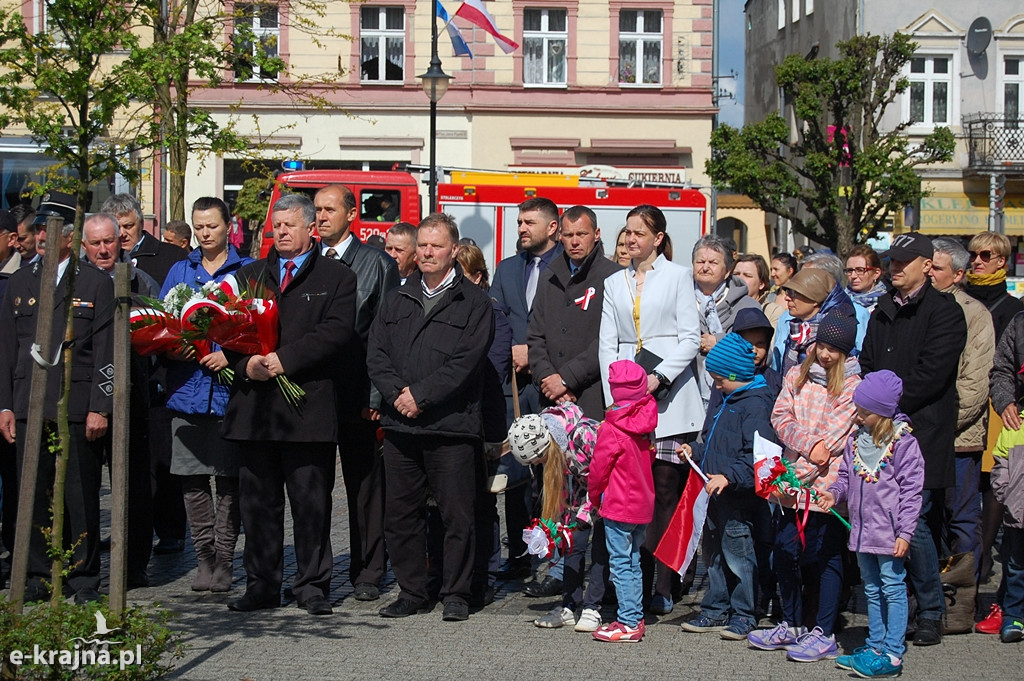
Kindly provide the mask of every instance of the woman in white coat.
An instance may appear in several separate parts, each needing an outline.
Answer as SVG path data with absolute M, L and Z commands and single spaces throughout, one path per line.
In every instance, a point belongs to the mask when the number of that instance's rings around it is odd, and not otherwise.
M 649 526 L 641 557 L 644 574 L 644 602 L 654 614 L 668 614 L 674 608 L 671 590 L 674 572 L 660 564 L 656 585 L 653 553 L 677 505 L 688 475 L 688 467 L 680 464 L 675 452 L 676 447 L 695 438 L 703 423 L 705 412 L 697 380 L 695 360 L 700 346 L 700 326 L 695 299 L 693 274 L 691 268 L 670 262 L 663 253 L 670 243 L 664 213 L 652 205 L 639 205 L 627 215 L 625 235 L 631 261 L 627 269 L 609 276 L 605 281 L 605 293 L 599 343 L 599 354 L 606 404 L 612 404 L 608 382 L 608 366 L 618 359 L 633 359 L 642 348 L 661 359 L 648 367 L 648 393 L 667 393 L 658 400 L 659 419 L 655 433 L 658 453 L 654 466 L 655 498 L 655 518 Z

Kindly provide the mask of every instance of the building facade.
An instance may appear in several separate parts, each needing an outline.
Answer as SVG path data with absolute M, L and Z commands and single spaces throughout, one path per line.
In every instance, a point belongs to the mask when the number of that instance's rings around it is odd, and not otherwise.
M 836 42 L 858 35 L 904 33 L 911 35 L 919 48 L 905 71 L 911 87 L 887 110 L 885 125 L 892 127 L 906 120 L 911 123 L 906 132 L 912 143 L 938 126 L 948 126 L 958 140 L 953 161 L 920 170 L 923 186 L 930 192 L 918 209 L 893 218 L 894 229 L 913 228 L 934 235 L 969 235 L 993 227 L 1013 236 L 1024 236 L 1024 138 L 1019 133 L 1024 75 L 1024 7 L 1012 0 L 995 0 L 979 5 L 948 0 L 906 0 L 896 3 L 873 0 L 749 0 L 746 5 L 748 23 L 746 63 L 745 113 L 747 121 L 761 120 L 771 111 L 785 112 L 774 77 L 774 67 L 790 54 L 804 54 L 810 57 L 837 57 Z
M 521 46 L 506 55 L 484 31 L 460 17 L 454 18 L 474 56 L 456 58 L 446 32 L 441 28 L 439 46 L 442 68 L 453 80 L 437 108 L 437 163 L 444 168 L 578 173 L 580 168 L 611 167 L 620 176 L 708 185 L 704 168 L 712 122 L 712 0 L 545 0 L 490 0 L 486 4 L 500 31 Z M 234 113 L 238 126 L 246 126 L 250 112 L 259 115 L 259 128 L 246 131 L 252 137 L 262 134 L 268 145 L 268 167 L 279 166 L 281 156 L 302 161 L 309 168 L 390 169 L 396 165 L 429 163 L 429 103 L 417 76 L 428 70 L 434 0 L 370 0 L 360 3 L 330 3 L 323 22 L 351 39 L 324 37 L 320 47 L 290 25 L 285 4 L 260 2 L 254 12 L 269 35 L 267 41 L 296 72 L 315 73 L 325 64 L 344 67 L 345 75 L 337 88 L 321 92 L 337 109 L 299 109 L 284 95 L 266 91 L 262 79 L 276 74 L 241 73 L 234 81 L 215 90 L 196 90 L 192 101 L 225 121 Z M 186 203 L 212 191 L 229 199 L 251 172 L 240 160 L 227 157 L 192 165 L 186 184 Z M 445 8 L 453 16 L 460 3 L 448 0 Z

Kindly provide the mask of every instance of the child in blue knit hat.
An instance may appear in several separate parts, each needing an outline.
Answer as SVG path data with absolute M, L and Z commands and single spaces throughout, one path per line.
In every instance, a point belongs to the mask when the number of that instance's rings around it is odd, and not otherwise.
M 755 593 L 757 582 L 757 567 L 754 548 L 754 529 L 758 514 L 763 512 L 763 500 L 754 492 L 753 451 L 755 433 L 772 442 L 777 442 L 770 420 L 774 397 L 763 376 L 756 372 L 754 347 L 737 333 L 730 333 L 717 343 L 707 355 L 705 367 L 724 397 L 718 410 L 707 414 L 699 442 L 681 445 L 676 451 L 681 458 L 690 458 L 701 466 L 708 479 L 705 489 L 711 497 L 708 507 L 702 550 L 708 569 L 709 586 L 701 605 L 701 610 L 681 625 L 684 630 L 698 633 L 719 632 L 722 639 L 743 641 L 755 625 Z

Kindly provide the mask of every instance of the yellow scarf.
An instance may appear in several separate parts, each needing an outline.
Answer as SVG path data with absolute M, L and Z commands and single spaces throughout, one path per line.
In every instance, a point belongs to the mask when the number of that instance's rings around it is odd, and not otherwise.
M 971 272 L 967 272 L 966 276 L 968 283 L 974 286 L 989 286 L 1004 283 L 1007 275 L 1005 268 L 998 271 L 990 274 L 978 274 Z

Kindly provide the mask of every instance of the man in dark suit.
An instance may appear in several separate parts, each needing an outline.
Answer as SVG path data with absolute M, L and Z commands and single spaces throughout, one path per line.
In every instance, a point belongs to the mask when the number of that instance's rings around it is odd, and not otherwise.
M 538 287 L 548 267 L 563 251 L 557 240 L 559 214 L 555 203 L 543 197 L 534 197 L 520 204 L 518 218 L 519 252 L 501 261 L 496 268 L 490 294 L 509 309 L 509 320 L 513 334 L 512 363 L 516 376 L 522 413 L 535 413 L 540 410 L 539 393 L 531 380 L 527 333 L 531 310 Z M 505 492 L 506 525 L 511 528 L 524 528 L 530 521 L 534 492 L 529 485 Z M 529 558 L 518 558 L 527 552 L 519 530 L 509 533 L 509 562 L 505 570 L 508 577 L 529 576 Z M 527 596 L 549 597 L 560 593 L 562 566 L 560 562 L 550 569 L 543 581 L 529 584 L 523 589 Z M 511 380 L 504 385 L 508 399 L 507 420 L 510 425 L 513 417 Z
M 56 350 L 65 337 L 67 313 L 65 302 L 72 266 L 76 272 L 71 303 L 74 312 L 70 401 L 69 405 L 70 449 L 65 492 L 68 536 L 81 540 L 75 549 L 67 584 L 79 604 L 97 600 L 100 577 L 99 538 L 99 496 L 103 450 L 96 443 L 107 431 L 113 391 L 113 356 L 112 318 L 115 292 L 111 278 L 86 261 L 71 263 L 70 248 L 74 225 L 66 222 L 61 233 L 44 240 L 45 229 L 38 236 L 50 248 L 59 248 L 58 281 L 52 310 L 41 311 L 38 300 L 43 263 L 21 269 L 11 277 L 0 312 L 5 323 L 0 326 L 0 432 L 7 441 L 16 443 L 19 463 L 22 467 L 30 397 L 31 347 L 35 342 L 38 315 L 54 314 L 51 347 Z M 50 560 L 45 539 L 37 528 L 50 525 L 50 493 L 54 478 L 54 461 L 43 438 L 39 461 L 38 479 L 35 491 L 25 601 L 46 599 L 48 590 L 42 581 L 50 579 Z M 48 372 L 44 414 L 49 432 L 56 427 L 57 403 L 62 389 L 63 357 Z
M 159 554 L 179 553 L 184 549 L 185 527 L 185 512 L 180 480 L 169 473 L 170 461 L 170 414 L 163 405 L 163 391 L 153 389 L 148 417 L 149 440 L 153 445 L 151 456 L 151 473 L 153 493 L 153 524 L 159 540 L 152 552 Z M 140 203 L 135 197 L 127 194 L 117 194 L 108 198 L 102 205 L 101 212 L 114 215 L 118 223 L 122 260 L 132 263 L 136 268 L 156 280 L 159 290 L 173 264 L 186 258 L 188 254 L 185 250 L 163 242 L 145 232 L 143 228 L 144 220 Z M 154 378 L 154 387 L 162 382 L 162 370 L 158 370 Z
M 139 269 L 153 277 L 161 287 L 172 265 L 186 258 L 189 253 L 183 249 L 162 241 L 158 238 L 148 234 L 143 228 L 144 220 L 140 202 L 134 197 L 127 194 L 116 194 L 105 200 L 100 211 L 115 216 L 119 224 L 122 256 L 125 260 L 133 262 Z
M 356 275 L 342 263 L 322 256 L 312 236 L 315 223 L 315 205 L 303 194 L 286 194 L 271 209 L 275 243 L 267 258 L 240 268 L 235 278 L 244 284 L 253 282 L 266 287 L 276 298 L 279 314 L 279 348 L 265 355 L 242 355 L 225 351 L 236 375 L 223 424 L 224 438 L 243 442 L 246 452 L 239 474 L 240 512 L 246 532 L 244 563 L 247 576 L 246 594 L 228 603 L 229 609 L 243 612 L 280 606 L 282 580 L 285 488 L 291 505 L 297 572 L 291 589 L 299 605 L 313 615 L 330 615 L 333 609 L 327 599 L 333 566 L 330 532 L 338 427 L 336 399 L 339 390 L 337 360 L 355 334 Z M 306 393 L 297 405 L 287 402 L 275 378 L 285 375 Z
M 357 215 L 358 208 L 353 191 L 342 185 L 329 185 L 318 192 L 314 199 L 322 256 L 342 261 L 357 277 L 355 333 L 347 348 L 335 361 L 342 375 L 337 399 L 340 440 L 339 452 L 348 503 L 350 534 L 350 577 L 356 600 L 369 601 L 379 599 L 379 583 L 386 567 L 383 527 L 384 509 L 382 466 L 377 439 L 377 431 L 380 419 L 380 393 L 371 385 L 366 368 L 366 347 L 370 326 L 381 308 L 387 292 L 400 286 L 396 262 L 383 251 L 364 244 L 350 230 L 350 225 Z
M 480 368 L 494 337 L 493 304 L 484 292 L 464 276 L 456 261 L 459 235 L 454 219 L 445 214 L 431 214 L 418 225 L 417 256 L 420 272 L 412 274 L 404 285 L 391 292 L 371 328 L 367 361 L 370 378 L 381 392 L 386 480 L 385 530 L 392 566 L 402 592 L 398 599 L 378 612 L 383 617 L 404 617 L 424 610 L 429 601 L 426 543 L 426 495 L 428 486 L 436 501 L 444 529 L 441 596 L 444 621 L 467 620 L 474 555 L 474 507 L 478 467 L 482 467 L 483 426 L 481 405 L 484 375 Z

